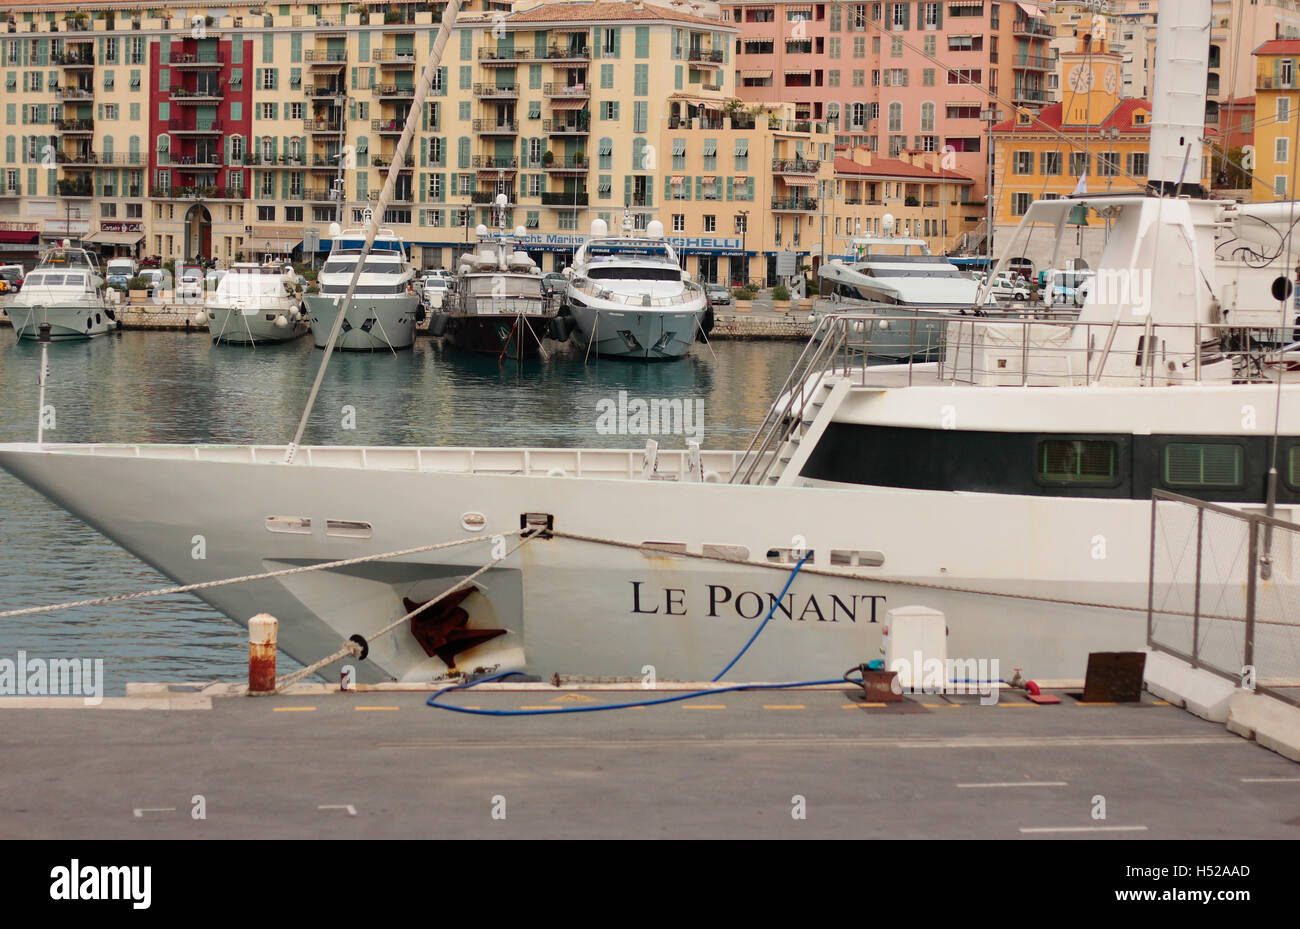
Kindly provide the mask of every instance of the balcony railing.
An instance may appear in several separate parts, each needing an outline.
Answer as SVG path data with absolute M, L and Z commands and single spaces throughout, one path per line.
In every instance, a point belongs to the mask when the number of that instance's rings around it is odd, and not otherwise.
M 485 47 L 480 47 L 477 56 L 480 61 L 487 62 L 506 62 L 532 59 L 532 50 L 524 48 L 504 49 L 497 49 Z
M 567 158 L 554 158 L 549 162 L 543 159 L 543 168 L 547 171 L 587 171 L 590 167 L 590 161 L 584 156 L 575 154 Z
M 324 119 L 306 119 L 304 122 L 304 130 L 309 133 L 337 133 L 341 131 L 341 122 Z
M 472 158 L 472 167 L 479 169 L 513 169 L 518 167 L 519 160 L 518 157 L 504 157 L 481 155 L 474 155 Z
M 223 154 L 219 152 L 213 152 L 190 155 L 181 155 L 173 156 L 169 153 L 157 153 L 157 164 L 161 167 L 174 167 L 182 170 L 206 167 L 220 167 L 223 163 Z
M 63 86 L 55 86 L 54 90 L 56 98 L 67 100 L 89 100 L 94 98 L 94 88 L 69 87 Z
M 1017 19 L 1013 24 L 1012 31 L 1015 36 L 1054 38 L 1055 33 L 1051 26 L 1046 23 L 1033 20 Z
M 370 157 L 370 163 L 372 167 L 381 168 L 389 168 L 392 164 L 392 157 L 384 155 L 374 155 Z M 414 167 L 414 158 L 408 155 L 404 162 L 403 170 Z
M 1047 97 L 1045 91 L 1040 89 L 1028 89 L 1016 88 L 1013 92 L 1012 97 L 1013 101 L 1042 102 L 1046 102 Z
M 313 202 L 330 202 L 334 199 L 331 195 L 331 189 L 325 188 L 313 188 L 304 190 L 302 195 L 302 199 Z
M 821 160 L 796 159 L 789 160 L 772 159 L 772 171 L 778 173 L 815 174 L 819 169 Z
M 414 96 L 414 88 L 409 86 L 387 85 L 380 85 L 376 90 L 377 96 L 381 98 L 410 98 Z
M 471 91 L 475 97 L 486 98 L 501 98 L 516 99 L 520 95 L 517 85 L 497 85 L 481 83 L 475 83 Z
M 543 86 L 543 92 L 546 97 L 571 98 L 589 98 L 591 94 L 590 84 L 570 84 L 558 82 L 546 82 Z
M 587 206 L 589 202 L 589 194 L 585 192 L 542 192 L 541 197 L 542 206 L 555 206 L 562 207 Z
M 95 63 L 93 53 L 81 53 L 65 52 L 51 54 L 50 59 L 51 63 L 57 65 L 67 67 L 93 67 Z
M 198 103 L 214 101 L 219 101 L 223 96 L 223 84 L 213 88 L 205 88 L 192 90 L 177 88 L 170 91 L 170 98 L 173 102 L 186 103 Z
M 243 165 L 253 167 L 305 167 L 306 158 L 302 155 L 271 155 L 266 153 L 249 152 L 242 159 Z
M 55 129 L 60 132 L 65 132 L 88 133 L 94 131 L 94 119 L 61 119 L 55 122 Z
M 416 59 L 414 52 L 401 51 L 394 49 L 376 49 L 371 52 L 372 61 L 383 64 L 404 65 L 414 66 Z
M 470 197 L 471 203 L 480 204 L 489 204 L 495 201 L 496 191 L 471 191 Z
M 74 197 L 93 197 L 93 186 L 87 181 L 83 183 L 64 180 L 57 181 L 57 188 L 59 196 Z
M 817 209 L 818 203 L 817 198 L 797 197 L 780 198 L 774 196 L 771 201 L 771 209 L 782 211 L 813 211 Z
M 590 119 L 584 119 L 565 120 L 559 119 L 545 119 L 543 123 L 543 131 L 549 134 L 557 135 L 570 134 L 588 134 L 590 130 Z
M 347 61 L 347 52 L 343 50 L 328 50 L 308 49 L 303 52 L 303 60 L 308 63 L 315 64 L 342 65 Z
M 518 121 L 506 121 L 494 119 L 474 119 L 472 126 L 474 132 L 482 134 L 497 135 L 514 135 L 518 133 L 519 127 Z
M 1054 68 L 1055 60 L 1046 56 L 1034 55 L 1018 55 L 1013 60 L 1013 67 L 1040 70 L 1049 70 Z
M 168 64 L 175 66 L 219 66 L 225 63 L 225 54 L 218 50 L 200 50 L 195 52 L 183 52 L 175 51 L 171 52 L 168 58 Z
M 1276 89 L 1293 89 L 1297 86 L 1294 76 L 1287 78 L 1275 78 L 1272 76 L 1266 76 L 1260 75 L 1257 80 L 1257 89 L 1273 90 Z
M 184 186 L 175 186 L 171 187 L 151 187 L 149 193 L 150 198 L 169 199 L 245 199 L 247 194 L 244 188 L 231 188 Z
M 590 47 L 584 44 L 575 45 L 552 45 L 548 47 L 546 57 L 551 60 L 560 59 L 588 60 L 591 56 Z
M 205 122 L 200 122 L 193 125 L 186 125 L 186 121 L 181 119 L 172 119 L 168 121 L 169 131 L 185 133 L 218 134 L 223 133 L 224 125 L 222 120 L 212 120 Z
M 406 116 L 403 115 L 399 117 L 390 119 L 375 119 L 371 120 L 371 130 L 383 134 L 401 134 L 406 121 Z
M 696 48 L 689 48 L 686 53 L 686 57 L 689 62 L 722 63 L 724 60 L 724 52 L 720 50 L 707 50 Z

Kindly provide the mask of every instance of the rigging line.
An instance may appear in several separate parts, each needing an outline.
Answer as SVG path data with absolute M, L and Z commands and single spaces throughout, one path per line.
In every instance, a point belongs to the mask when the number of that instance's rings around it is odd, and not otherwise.
M 1300 114 L 1296 114 L 1290 154 L 1291 166 L 1289 216 L 1290 222 L 1285 239 L 1286 260 L 1282 270 L 1289 279 L 1292 275 L 1293 245 L 1295 240 L 1296 210 L 1295 196 L 1297 177 L 1297 169 L 1300 165 Z M 1277 386 L 1275 402 L 1269 483 L 1273 491 L 1269 495 L 1268 505 L 1269 515 L 1272 515 L 1278 462 L 1280 414 L 1285 366 L 1285 358 L 1279 355 L 1279 368 L 1277 374 Z M 1294 297 L 1283 293 L 1280 309 L 1281 321 L 1285 327 L 1288 315 L 1288 304 L 1294 305 Z M 1265 540 L 1265 557 L 1270 557 L 1272 534 L 1270 527 Z
M 377 203 L 365 228 L 365 239 L 346 292 L 338 302 L 338 311 L 308 398 L 293 438 L 286 450 L 285 463 L 292 463 L 318 395 L 347 311 L 352 303 L 366 259 L 370 253 L 379 230 L 379 224 L 392 198 L 414 136 L 418 120 L 417 113 L 422 114 L 443 54 L 460 8 L 460 0 L 446 0 L 444 13 L 425 62 L 424 69 L 408 110 L 402 132 L 396 144 Z M 405 250 L 401 249 L 402 260 L 410 262 Z M 343 110 L 340 106 L 339 121 L 342 126 Z

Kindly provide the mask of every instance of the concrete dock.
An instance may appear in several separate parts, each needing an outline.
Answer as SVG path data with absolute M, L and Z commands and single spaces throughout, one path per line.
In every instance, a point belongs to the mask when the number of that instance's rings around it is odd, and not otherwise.
M 857 688 L 724 693 L 651 708 L 528 717 L 475 717 L 427 707 L 428 690 L 370 689 L 351 693 L 307 683 L 291 695 L 269 697 L 217 696 L 230 688 L 198 685 L 131 686 L 128 697 L 107 698 L 101 707 L 55 708 L 19 698 L 0 699 L 0 751 L 7 763 L 0 791 L 0 834 L 30 838 L 494 837 L 535 838 L 1300 838 L 1300 766 L 1148 694 L 1138 704 L 1084 704 L 1062 691 L 1060 706 L 1031 705 L 1019 692 L 1004 692 L 996 705 L 982 707 L 977 696 L 909 695 L 903 704 L 865 704 Z M 658 697 L 663 691 L 490 686 L 443 697 L 452 705 L 498 709 L 574 707 Z

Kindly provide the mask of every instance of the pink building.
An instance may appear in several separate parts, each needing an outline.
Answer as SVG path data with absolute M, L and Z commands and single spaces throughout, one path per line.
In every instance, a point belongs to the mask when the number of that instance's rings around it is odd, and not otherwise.
M 737 96 L 749 102 L 793 102 L 797 119 L 829 120 L 837 126 L 836 146 L 863 146 L 892 159 L 907 151 L 952 152 L 944 167 L 977 179 L 976 196 L 983 196 L 987 163 L 987 125 L 979 114 L 991 105 L 1007 119 L 1013 106 L 1036 108 L 1046 103 L 1046 74 L 1055 66 L 1048 45 L 1052 33 L 1044 12 L 1033 4 L 984 0 L 914 0 L 840 4 L 756 0 L 722 1 L 723 18 L 742 30 L 735 43 L 734 73 Z

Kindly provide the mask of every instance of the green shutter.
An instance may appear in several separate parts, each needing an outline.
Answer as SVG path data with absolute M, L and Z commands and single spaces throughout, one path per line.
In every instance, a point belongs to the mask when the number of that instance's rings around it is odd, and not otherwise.
M 158 102 L 158 118 L 161 123 L 167 123 L 170 118 L 169 102 L 164 100 Z
M 613 57 L 617 58 L 621 58 L 621 27 L 613 27 L 614 48 Z
M 299 64 L 302 60 L 302 33 L 294 33 L 290 35 L 291 43 L 291 62 Z
M 358 48 L 359 62 L 370 62 L 370 44 L 371 34 L 367 31 L 358 32 Z
M 436 176 L 439 178 L 439 188 L 437 200 L 439 202 L 445 202 L 447 193 L 446 184 L 446 173 L 440 173 Z
M 632 175 L 625 175 L 625 199 L 624 197 L 625 206 L 630 205 L 632 197 Z
M 695 176 L 695 200 L 703 200 L 703 193 L 702 176 Z
M 232 64 L 243 64 L 243 59 L 244 43 L 241 35 L 233 34 L 230 39 Z M 169 41 L 164 38 L 164 42 Z
M 275 59 L 274 54 L 274 38 L 273 33 L 268 32 L 263 34 L 262 39 L 262 62 L 268 64 L 274 63 Z
M 645 26 L 637 26 L 635 29 L 635 57 L 641 59 L 649 57 L 649 27 Z
M 460 60 L 465 61 L 471 60 L 473 55 L 472 46 L 472 32 L 468 29 L 459 29 L 460 49 Z
M 726 200 L 729 201 L 733 200 L 734 176 L 726 176 Z
M 683 65 L 675 65 L 674 90 L 680 90 L 683 88 Z
M 664 199 L 666 203 L 671 198 L 671 184 L 672 178 L 668 175 L 664 175 Z

